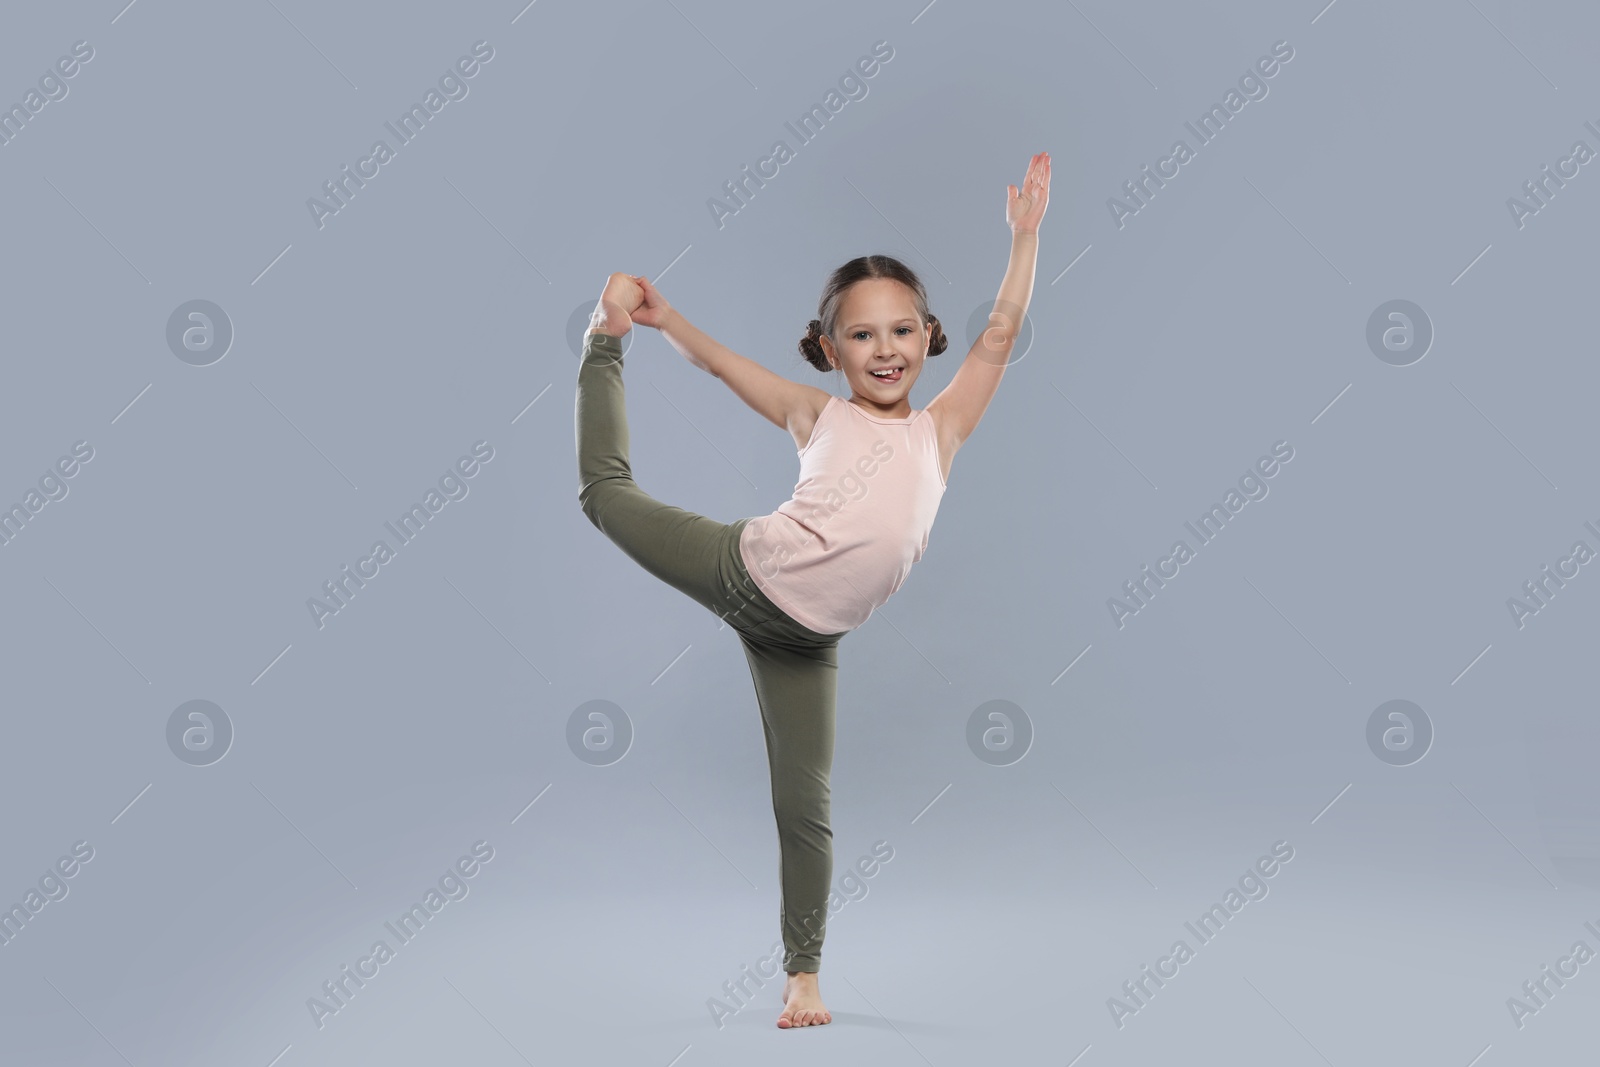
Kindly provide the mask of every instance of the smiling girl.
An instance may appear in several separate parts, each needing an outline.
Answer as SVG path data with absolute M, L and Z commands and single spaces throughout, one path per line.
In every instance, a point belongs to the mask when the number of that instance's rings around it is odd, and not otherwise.
M 989 322 L 947 386 L 920 410 L 908 399 L 927 359 L 944 351 L 948 342 L 917 275 L 895 258 L 875 254 L 854 259 L 832 272 L 799 350 L 813 367 L 843 375 L 848 398 L 790 380 L 726 348 L 693 326 L 642 276 L 611 274 L 586 332 L 577 385 L 576 420 L 580 508 L 595 526 L 645 569 L 731 623 L 743 644 L 763 720 L 780 850 L 780 920 L 787 977 L 778 1027 L 829 1023 L 817 985 L 833 862 L 829 779 L 833 759 L 839 641 L 891 598 L 924 552 L 955 454 L 973 433 L 1000 384 L 1032 294 L 1040 223 L 1048 201 L 1050 157 L 1042 152 L 1031 159 L 1021 187 L 1008 186 L 1005 217 L 1012 236 L 1010 258 Z M 631 476 L 620 339 L 636 323 L 657 329 L 689 362 L 718 378 L 755 411 L 793 436 L 802 468 L 792 497 L 770 514 L 726 524 L 655 500 Z

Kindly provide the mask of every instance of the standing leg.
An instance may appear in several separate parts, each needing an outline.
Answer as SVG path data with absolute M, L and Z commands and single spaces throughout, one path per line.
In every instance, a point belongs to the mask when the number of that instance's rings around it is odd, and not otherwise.
M 834 751 L 837 678 L 837 645 L 830 644 L 809 648 L 764 640 L 760 635 L 740 634 L 751 672 L 763 721 L 780 849 L 780 923 L 785 950 L 784 971 L 817 973 L 825 933 L 833 863 L 830 777 Z

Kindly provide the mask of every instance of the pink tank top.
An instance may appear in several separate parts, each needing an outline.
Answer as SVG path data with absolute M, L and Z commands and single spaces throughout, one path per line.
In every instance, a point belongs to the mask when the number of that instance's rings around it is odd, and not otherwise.
M 857 628 L 901 587 L 913 564 L 921 559 L 946 485 L 940 469 L 933 415 L 923 408 L 902 419 L 880 418 L 835 395 L 824 405 L 805 448 L 798 451 L 802 469 L 793 496 L 770 515 L 750 519 L 740 535 L 740 553 L 753 580 L 778 608 L 811 630 L 827 635 Z

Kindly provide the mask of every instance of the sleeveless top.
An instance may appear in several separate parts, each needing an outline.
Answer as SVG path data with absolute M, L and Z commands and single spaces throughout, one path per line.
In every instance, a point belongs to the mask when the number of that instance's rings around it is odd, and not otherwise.
M 831 634 L 856 629 L 900 588 L 913 564 L 922 558 L 946 482 L 940 471 L 934 416 L 923 408 L 902 419 L 880 418 L 835 395 L 820 412 L 806 447 L 798 451 L 802 466 L 793 496 L 769 515 L 750 519 L 739 537 L 740 554 L 755 584 L 786 614 L 816 633 Z

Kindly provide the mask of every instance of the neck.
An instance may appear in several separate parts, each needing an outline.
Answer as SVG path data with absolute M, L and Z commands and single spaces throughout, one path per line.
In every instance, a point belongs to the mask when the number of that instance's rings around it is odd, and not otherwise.
M 910 416 L 912 411 L 908 397 L 902 397 L 894 405 L 886 406 L 853 394 L 847 401 L 856 405 L 873 414 L 883 418 L 905 418 Z

